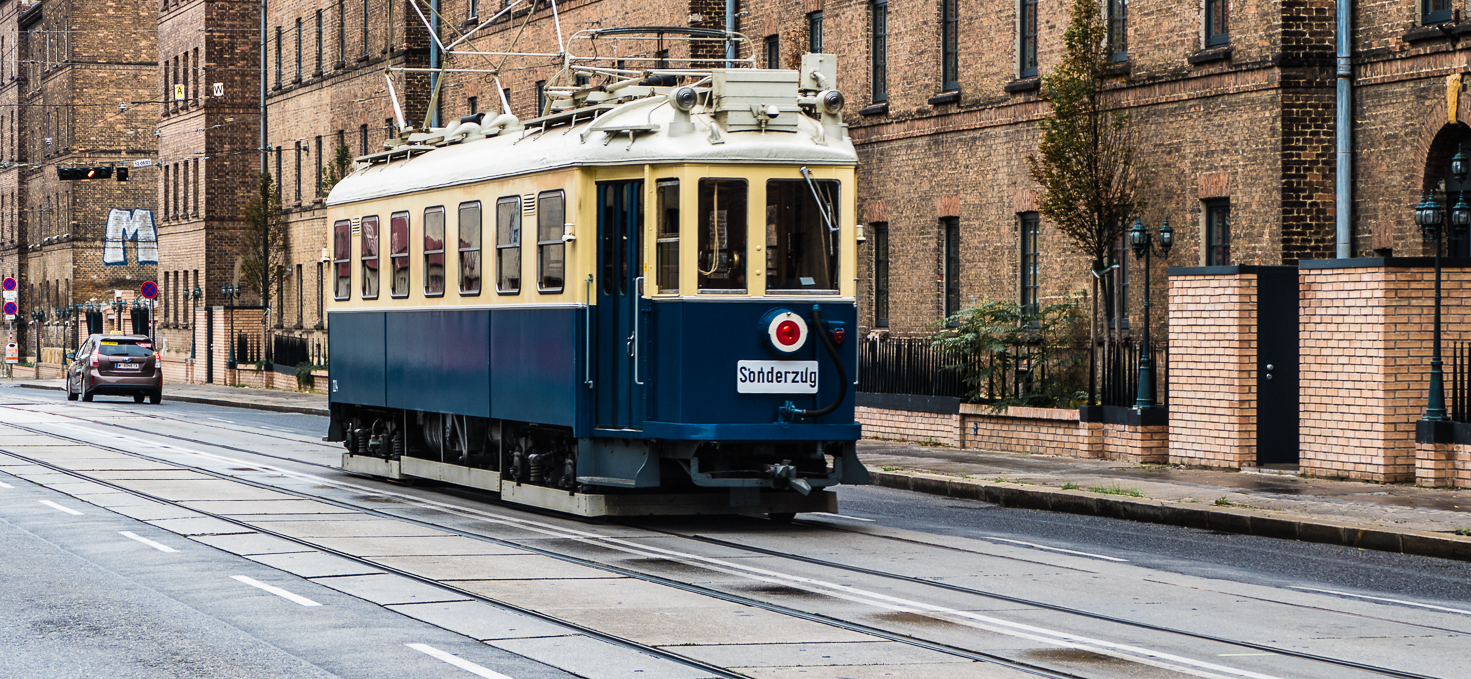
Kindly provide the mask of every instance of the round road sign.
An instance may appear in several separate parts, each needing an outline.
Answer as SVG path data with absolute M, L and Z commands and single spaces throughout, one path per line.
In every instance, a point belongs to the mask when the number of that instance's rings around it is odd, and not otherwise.
M 140 291 L 142 296 L 148 299 L 154 299 L 158 293 L 158 288 L 155 282 L 151 281 L 146 281 L 140 285 Z
M 13 291 L 17 289 L 17 285 L 16 280 L 12 277 L 6 277 L 3 282 L 3 289 L 6 291 Z
M 17 314 L 18 308 L 16 302 L 5 302 L 3 307 L 4 315 L 13 316 Z

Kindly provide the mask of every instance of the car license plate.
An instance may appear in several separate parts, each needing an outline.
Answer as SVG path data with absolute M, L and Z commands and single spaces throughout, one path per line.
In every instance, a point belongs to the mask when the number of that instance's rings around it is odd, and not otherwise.
M 780 361 L 760 360 L 758 361 L 738 361 L 736 385 L 738 393 L 793 394 L 812 394 L 818 392 L 818 361 Z
M 113 367 L 118 370 L 126 370 L 137 371 L 141 369 L 141 364 L 125 363 L 116 363 Z

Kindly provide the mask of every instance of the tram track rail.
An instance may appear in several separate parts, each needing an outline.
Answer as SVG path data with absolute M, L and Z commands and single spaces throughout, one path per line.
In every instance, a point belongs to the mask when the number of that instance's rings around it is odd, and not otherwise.
M 406 522 L 504 546 L 524 550 L 570 563 L 595 568 L 620 575 L 787 615 L 979 661 L 996 663 L 1042 676 L 1072 677 L 1076 675 L 1026 663 L 1010 658 L 973 651 L 892 631 L 799 610 L 773 603 L 708 588 L 545 549 L 416 518 L 402 516 L 375 508 L 345 502 L 170 461 L 123 449 L 19 425 L 11 424 L 15 428 L 184 468 L 224 480 L 234 481 L 366 513 L 382 518 Z M 1406 679 L 1438 679 L 1433 676 L 1328 657 L 1244 640 L 1232 639 L 1104 614 L 1071 607 L 894 573 L 778 551 L 706 536 L 688 534 L 620 520 L 617 524 L 666 536 L 759 555 L 781 558 L 829 569 L 902 582 L 1047 610 L 1153 632 L 1270 653 L 1335 667 Z M 339 472 L 338 467 L 255 451 L 239 447 L 94 420 L 63 416 L 103 427 L 114 427 L 153 436 Z M 402 575 L 512 610 L 520 610 L 512 606 L 411 574 Z M 501 508 L 528 509 L 520 506 L 502 503 L 491 493 L 457 493 L 453 496 L 476 501 L 488 501 Z M 892 536 L 878 535 L 822 524 L 798 521 L 802 525 L 884 539 L 904 540 Z M 313 548 L 381 568 L 376 562 L 335 552 L 305 541 L 281 535 L 275 535 Z M 218 518 L 266 534 L 272 533 L 255 525 L 185 507 L 189 510 Z M 1462 631 L 1391 620 L 1385 621 L 1456 634 Z M 111 486 L 115 485 L 56 467 L 61 472 Z M 428 503 L 433 507 L 450 512 L 478 511 L 455 507 L 436 507 L 434 503 Z M 309 444 L 314 442 L 262 434 L 257 435 L 272 438 L 280 438 Z M 148 498 L 176 506 L 182 506 L 159 498 Z M 12 456 L 33 461 L 24 456 L 6 452 Z M 365 492 L 378 492 L 365 488 L 353 488 Z M 558 619 L 550 618 L 557 624 L 566 625 Z M 531 612 L 542 620 L 547 617 Z M 406 495 L 408 499 L 423 501 Z M 147 495 L 129 490 L 136 495 Z

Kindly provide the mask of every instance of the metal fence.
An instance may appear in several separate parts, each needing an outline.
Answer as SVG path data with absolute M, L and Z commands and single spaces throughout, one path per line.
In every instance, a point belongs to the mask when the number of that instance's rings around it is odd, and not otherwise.
M 1133 407 L 1137 400 L 1140 350 L 1139 345 L 1131 340 L 1111 340 L 1103 343 L 1099 348 L 1100 405 Z M 1156 389 L 1157 405 L 1168 404 L 1168 349 L 1155 345 L 1150 352 Z
M 1449 359 L 1443 367 L 1444 374 L 1443 381 L 1446 392 L 1446 404 L 1449 418 L 1456 422 L 1471 422 L 1471 342 L 1451 342 Z
M 258 363 L 261 359 L 261 345 L 259 333 L 242 333 L 237 333 L 235 345 L 235 363 Z
M 1077 359 L 1081 349 L 1053 348 L 1051 361 L 1041 360 L 1037 345 L 1015 344 L 1008 347 L 1005 358 L 990 352 L 981 355 L 936 345 L 930 338 L 889 338 L 864 341 L 860 346 L 857 392 L 951 397 L 980 402 L 1019 398 L 1045 392 L 1052 381 L 1062 376 L 1054 374 L 1055 366 Z M 966 384 L 967 375 L 979 375 L 984 370 L 987 375 L 984 384 Z

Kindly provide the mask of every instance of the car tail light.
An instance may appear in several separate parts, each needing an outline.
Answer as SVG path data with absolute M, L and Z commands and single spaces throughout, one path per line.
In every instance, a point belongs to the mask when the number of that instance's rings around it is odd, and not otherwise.
M 96 367 L 99 365 L 98 356 L 97 352 L 91 355 L 91 360 L 90 364 L 92 367 Z
M 160 361 L 161 359 L 160 354 L 157 350 L 153 352 L 153 357 L 156 361 Z

